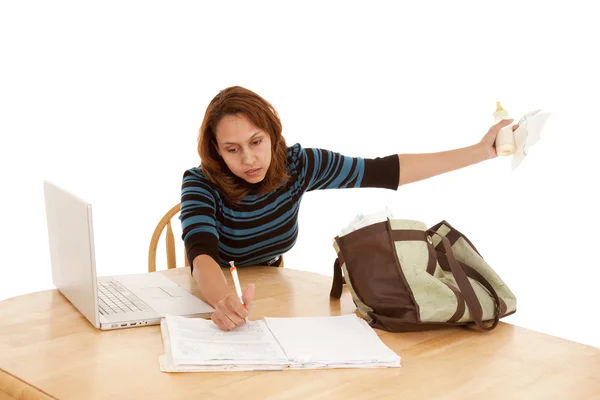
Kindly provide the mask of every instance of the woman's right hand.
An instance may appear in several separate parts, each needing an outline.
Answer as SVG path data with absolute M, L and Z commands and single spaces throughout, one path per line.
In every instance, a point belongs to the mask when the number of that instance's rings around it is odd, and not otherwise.
M 255 292 L 255 288 L 253 284 L 249 284 L 242 296 L 246 309 L 234 292 L 227 295 L 219 301 L 211 317 L 211 319 L 221 330 L 228 331 L 244 324 L 249 311 L 251 307 L 251 303 Z

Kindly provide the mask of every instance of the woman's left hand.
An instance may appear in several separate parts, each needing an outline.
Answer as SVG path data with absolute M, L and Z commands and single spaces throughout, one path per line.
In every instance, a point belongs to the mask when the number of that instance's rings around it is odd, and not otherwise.
M 497 157 L 497 153 L 495 147 L 495 141 L 498 134 L 501 129 L 506 126 L 513 122 L 513 119 L 506 119 L 500 121 L 491 127 L 482 139 L 479 144 L 483 151 L 485 151 L 487 158 L 490 159 Z M 518 128 L 517 123 L 511 127 L 513 132 Z

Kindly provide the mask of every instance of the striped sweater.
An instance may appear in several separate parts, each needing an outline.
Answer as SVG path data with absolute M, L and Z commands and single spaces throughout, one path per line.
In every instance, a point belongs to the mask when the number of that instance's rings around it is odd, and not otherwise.
M 281 187 L 264 194 L 249 194 L 240 202 L 233 205 L 226 203 L 217 187 L 203 173 L 200 167 L 188 169 L 183 175 L 180 219 L 182 227 L 182 236 L 191 266 L 195 257 L 202 254 L 210 255 L 220 266 L 226 266 L 230 260 L 239 266 L 266 265 L 293 247 L 298 235 L 298 214 L 300 203 L 305 192 L 321 189 L 371 187 L 397 190 L 399 180 L 399 164 L 397 155 L 372 159 L 348 157 L 331 151 L 313 148 L 303 148 L 298 143 L 288 148 L 288 162 L 287 171 L 290 178 Z

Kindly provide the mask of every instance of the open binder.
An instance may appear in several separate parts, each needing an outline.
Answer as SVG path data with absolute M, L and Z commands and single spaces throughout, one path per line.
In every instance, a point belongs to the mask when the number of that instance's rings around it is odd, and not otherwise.
M 222 331 L 210 320 L 177 316 L 168 316 L 161 321 L 164 354 L 159 358 L 161 371 L 170 372 L 240 371 L 296 369 L 301 368 L 354 368 L 399 367 L 401 358 L 384 344 L 373 329 L 363 320 L 354 314 L 340 316 L 281 318 L 266 317 L 262 320 L 252 321 L 231 331 Z

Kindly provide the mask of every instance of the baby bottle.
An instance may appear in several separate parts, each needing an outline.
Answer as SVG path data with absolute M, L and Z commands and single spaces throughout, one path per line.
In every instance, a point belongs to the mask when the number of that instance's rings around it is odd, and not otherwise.
M 496 151 L 499 156 L 507 156 L 516 153 L 516 147 L 514 135 L 511 124 L 502 128 L 498 134 L 495 143 Z M 496 122 L 498 122 L 504 119 L 508 119 L 509 117 L 507 110 L 503 109 L 500 102 L 496 102 L 496 110 L 493 115 Z

